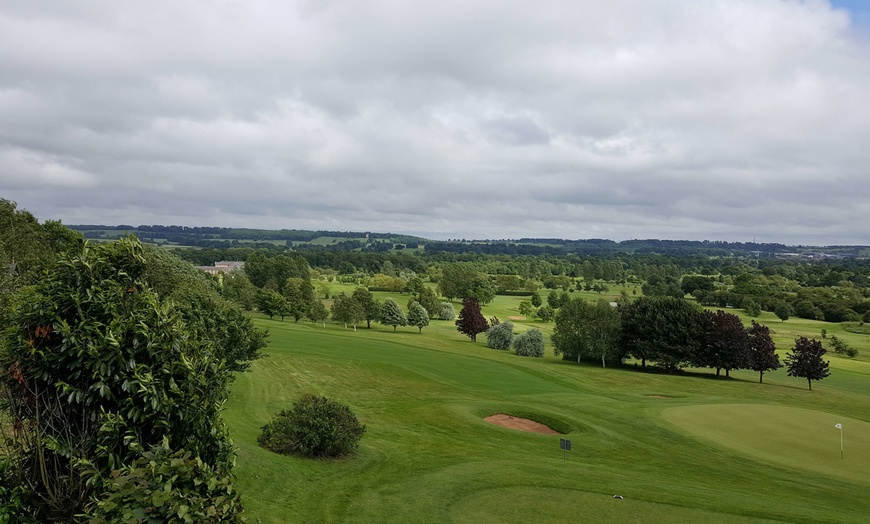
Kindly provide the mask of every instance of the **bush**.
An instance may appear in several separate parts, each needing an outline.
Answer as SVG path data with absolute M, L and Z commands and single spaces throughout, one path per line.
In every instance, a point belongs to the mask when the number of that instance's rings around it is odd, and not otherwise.
M 505 321 L 505 322 L 494 325 L 486 331 L 487 341 L 488 347 L 500 350 L 506 350 L 510 349 L 513 339 L 513 330 L 514 326 L 511 321 Z
M 183 450 L 173 452 L 169 447 L 169 440 L 164 438 L 162 444 L 142 453 L 133 465 L 114 470 L 107 482 L 103 495 L 90 509 L 86 516 L 91 524 L 155 522 L 243 522 L 241 515 L 243 510 L 239 497 L 232 484 L 232 476 L 227 472 L 212 467 L 190 453 Z
M 442 302 L 440 306 L 438 317 L 441 320 L 446 320 L 448 321 L 456 319 L 456 314 L 455 310 L 453 306 L 450 302 Z
M 296 401 L 291 409 L 278 412 L 269 423 L 263 426 L 261 435 L 257 439 L 261 446 L 276 453 L 301 455 L 311 457 L 336 457 L 352 453 L 357 447 L 365 431 L 365 426 L 359 422 L 348 406 L 321 396 L 306 394 Z
M 543 336 L 540 330 L 536 328 L 531 328 L 526 332 L 519 335 L 513 340 L 513 346 L 516 354 L 520 356 L 543 357 L 544 353 L 544 341 Z

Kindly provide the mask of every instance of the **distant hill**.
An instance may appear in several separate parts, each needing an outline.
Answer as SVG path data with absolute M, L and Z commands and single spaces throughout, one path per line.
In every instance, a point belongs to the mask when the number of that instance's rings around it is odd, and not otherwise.
M 870 246 L 791 246 L 775 243 L 642 239 L 627 240 L 619 242 L 606 239 L 579 239 L 539 238 L 464 240 L 433 240 L 415 236 L 390 233 L 286 229 L 276 230 L 241 228 L 201 227 L 150 225 L 133 226 L 129 225 L 71 225 L 70 228 L 80 231 L 87 238 L 95 240 L 110 240 L 132 233 L 145 242 L 178 247 L 222 248 L 237 247 L 259 247 L 271 249 L 316 249 L 348 251 L 353 250 L 384 251 L 398 249 L 425 249 L 426 254 L 447 253 L 468 253 L 524 255 L 595 255 L 625 253 L 629 254 L 658 254 L 680 256 L 704 255 L 711 256 L 793 257 L 818 259 L 831 258 L 870 258 Z

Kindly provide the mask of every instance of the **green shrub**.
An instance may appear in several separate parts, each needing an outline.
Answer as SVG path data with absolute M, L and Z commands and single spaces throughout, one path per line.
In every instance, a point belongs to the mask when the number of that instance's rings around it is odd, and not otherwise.
M 506 350 L 510 349 L 513 339 L 513 330 L 514 326 L 511 321 L 504 321 L 506 322 L 495 324 L 486 331 L 487 340 L 487 344 L 489 348 L 501 350 Z
M 257 442 L 264 448 L 277 453 L 300 455 L 311 457 L 335 457 L 352 453 L 357 447 L 365 431 L 365 426 L 359 422 L 348 406 L 321 396 L 306 394 L 296 401 L 291 409 L 278 412 L 269 423 L 264 426 Z
M 519 335 L 514 339 L 513 346 L 516 354 L 520 356 L 543 357 L 544 353 L 544 341 L 543 336 L 540 330 L 536 328 L 530 328 L 528 331 Z
M 131 465 L 112 471 L 110 478 L 105 480 L 105 487 L 101 498 L 91 507 L 86 516 L 91 524 L 117 523 L 134 524 L 150 522 L 206 523 L 222 523 L 243 522 L 241 515 L 243 511 L 239 495 L 234 489 L 232 476 L 205 463 L 185 450 L 171 451 L 168 439 L 164 438 L 162 443 L 146 451 Z

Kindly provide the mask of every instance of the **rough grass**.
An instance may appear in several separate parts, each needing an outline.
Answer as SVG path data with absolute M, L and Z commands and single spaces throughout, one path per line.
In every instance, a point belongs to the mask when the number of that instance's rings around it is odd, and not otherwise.
M 239 450 L 238 481 L 250 522 L 424 522 L 439 523 L 544 521 L 549 522 L 752 522 L 766 519 L 790 522 L 864 522 L 870 511 L 866 481 L 780 463 L 759 444 L 757 453 L 720 444 L 691 428 L 669 422 L 661 413 L 668 408 L 735 404 L 770 405 L 849 415 L 846 438 L 859 438 L 859 422 L 870 423 L 870 379 L 865 363 L 835 359 L 831 376 L 807 391 L 805 380 L 786 377 L 783 369 L 767 375 L 761 385 L 753 372 L 735 372 L 733 379 L 715 378 L 709 370 L 667 375 L 575 364 L 555 359 L 549 346 L 545 359 L 527 359 L 472 343 L 457 332 L 452 322 L 435 321 L 419 335 L 414 328 L 400 328 L 398 333 L 379 325 L 353 332 L 335 324 L 320 325 L 255 319 L 272 332 L 266 355 L 235 380 L 225 416 Z M 343 460 L 313 461 L 273 454 L 256 446 L 256 435 L 273 413 L 309 391 L 349 404 L 368 430 L 356 455 Z M 558 436 L 504 431 L 482 420 L 485 415 L 506 410 L 512 413 L 538 413 L 565 422 L 574 448 L 564 465 Z M 707 412 L 700 408 L 690 419 L 703 420 Z M 857 465 L 870 469 L 857 454 Z M 740 417 L 729 422 L 741 427 Z

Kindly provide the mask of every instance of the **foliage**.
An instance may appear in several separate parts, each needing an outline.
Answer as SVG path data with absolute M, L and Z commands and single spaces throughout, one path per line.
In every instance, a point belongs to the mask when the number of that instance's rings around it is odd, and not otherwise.
M 747 315 L 754 317 L 758 317 L 761 313 L 761 308 L 759 304 L 755 300 L 751 299 L 747 299 L 743 301 L 743 308 Z
M 540 296 L 536 291 L 535 293 L 533 293 L 530 300 L 532 305 L 532 306 L 536 308 L 541 307 L 542 303 L 542 300 Z
M 822 359 L 826 351 L 820 342 L 814 339 L 808 339 L 804 337 L 800 337 L 795 340 L 795 345 L 791 352 L 786 354 L 785 362 L 788 376 L 807 378 L 808 384 L 808 389 L 812 390 L 812 381 L 817 380 L 821 380 L 829 376 L 829 362 Z
M 267 287 L 279 292 L 283 292 L 283 288 L 290 277 L 310 281 L 310 270 L 306 259 L 298 255 L 279 254 L 275 255 L 263 250 L 258 250 L 250 255 L 245 262 L 244 270 L 253 285 L 259 288 Z
M 454 320 L 456 317 L 456 313 L 452 303 L 448 302 L 442 302 L 439 309 L 438 314 L 438 318 L 441 320 Z
M 515 353 L 520 356 L 539 357 L 544 357 L 544 340 L 543 335 L 539 329 L 535 328 L 531 328 L 525 332 L 520 334 L 514 338 L 513 345 Z
M 474 297 L 468 297 L 463 302 L 463 306 L 455 323 L 459 332 L 471 338 L 472 342 L 476 342 L 476 338 L 477 334 L 485 332 L 489 326 L 484 316 L 482 315 L 479 303 Z
M 670 297 L 682 299 L 684 295 L 682 288 L 681 290 L 679 279 L 673 276 L 667 275 L 666 276 L 652 275 L 642 286 L 643 295 L 649 297 Z
M 749 340 L 746 330 L 738 316 L 719 310 L 715 312 L 704 310 L 699 317 L 703 331 L 703 336 L 697 352 L 691 362 L 697 367 L 710 367 L 716 369 L 716 376 L 720 374 L 721 369 L 725 369 L 726 376 L 730 376 L 730 371 L 747 367 L 749 358 L 748 349 Z
M 830 344 L 834 347 L 835 353 L 846 356 L 850 358 L 857 357 L 859 353 L 858 350 L 848 345 L 846 342 L 834 335 L 830 339 Z
M 16 329 L 8 331 L 0 361 L 0 369 L 6 370 L 2 385 L 17 432 L 12 447 L 21 464 L 19 483 L 28 487 L 28 503 L 38 507 L 41 519 L 68 519 L 80 512 L 91 497 L 99 497 L 102 484 L 112 470 L 134 463 L 139 449 L 160 443 L 165 437 L 171 450 L 187 450 L 210 466 L 230 471 L 234 453 L 220 415 L 234 367 L 245 368 L 242 354 L 221 345 L 233 339 L 259 340 L 247 318 L 232 327 L 235 332 L 210 333 L 208 316 L 217 310 L 183 311 L 172 299 L 162 300 L 149 283 L 149 260 L 139 241 L 129 237 L 114 243 L 97 245 L 83 244 L 65 254 L 41 282 L 17 295 L 13 318 Z M 213 290 L 198 288 L 205 282 L 173 274 L 188 295 L 208 298 Z M 191 325 L 184 321 L 185 314 L 191 318 Z
M 388 297 L 384 302 L 381 309 L 379 320 L 382 324 L 392 326 L 395 333 L 398 326 L 404 326 L 408 324 L 408 320 L 400 305 L 394 300 Z
M 363 287 L 359 287 L 353 291 L 352 298 L 361 306 L 363 313 L 363 320 L 365 320 L 368 328 L 370 328 L 371 321 L 376 321 L 380 318 L 381 310 L 381 304 L 378 300 L 374 299 L 374 295 L 367 289 Z
M 535 309 L 530 300 L 524 300 L 519 303 L 518 310 L 521 315 L 528 317 L 535 313 Z
M 448 299 L 473 297 L 481 303 L 489 303 L 495 296 L 496 287 L 486 275 L 477 271 L 474 266 L 464 263 L 445 264 L 438 286 L 440 294 Z
M 424 286 L 410 299 L 413 301 L 419 302 L 427 312 L 430 318 L 439 318 L 441 303 L 436 294 L 429 286 Z
M 348 324 L 353 325 L 355 330 L 358 323 L 365 319 L 365 312 L 358 301 L 342 292 L 334 298 L 333 304 L 331 310 L 332 317 L 334 321 L 344 324 L 346 329 Z
M 233 302 L 248 311 L 254 310 L 256 303 L 256 299 L 257 289 L 242 270 L 237 269 L 223 274 L 221 280 L 221 293 L 223 297 Z
M 644 368 L 647 361 L 653 361 L 666 370 L 673 371 L 688 364 L 700 345 L 702 334 L 699 309 L 681 299 L 670 297 L 642 297 L 621 307 L 622 328 L 620 339 L 621 351 L 641 361 Z
M 510 320 L 493 325 L 486 331 L 487 345 L 489 348 L 501 350 L 506 350 L 510 349 L 513 339 L 513 333 L 514 325 Z
M 256 297 L 257 309 L 261 312 L 269 316 L 270 319 L 277 315 L 283 319 L 289 312 L 289 305 L 285 297 L 276 291 L 269 289 L 258 289 Z
M 757 323 L 753 320 L 750 327 L 747 331 L 748 338 L 749 362 L 748 366 L 751 370 L 759 372 L 759 382 L 763 382 L 763 374 L 767 371 L 773 371 L 782 367 L 777 354 L 775 344 L 770 335 L 770 331 L 768 327 Z
M 555 312 L 553 308 L 549 305 L 545 305 L 538 308 L 537 312 L 537 316 L 544 322 L 549 322 L 553 320 L 555 316 Z
M 774 311 L 775 315 L 783 322 L 789 319 L 792 314 L 794 314 L 793 308 L 789 304 L 785 302 L 778 302 L 775 306 Z
M 577 298 L 565 302 L 556 315 L 556 322 L 551 339 L 554 345 L 554 353 L 561 356 L 565 360 L 600 360 L 604 367 L 608 361 L 616 363 L 621 362 L 623 355 L 619 348 L 620 322 L 620 312 L 607 302 L 602 300 L 593 305 L 583 299 Z
M 326 308 L 324 304 L 319 300 L 312 301 L 312 303 L 308 311 L 308 318 L 313 322 L 323 322 L 329 317 L 329 312 Z
M 422 328 L 428 326 L 430 321 L 428 313 L 424 307 L 419 302 L 412 302 L 409 308 L 409 311 L 407 317 L 407 324 L 413 326 L 418 327 L 419 333 L 422 333 Z
M 351 453 L 357 448 L 365 430 L 365 425 L 360 423 L 348 406 L 321 396 L 306 394 L 293 403 L 291 409 L 279 411 L 268 424 L 262 427 L 262 432 L 257 441 L 264 448 L 280 454 L 291 454 L 317 458 L 343 456 Z
M 106 479 L 103 494 L 90 508 L 85 516 L 91 524 L 127 523 L 132 524 L 151 522 L 208 523 L 243 522 L 241 515 L 243 510 L 238 492 L 234 489 L 232 476 L 225 471 L 203 462 L 200 458 L 185 450 L 172 451 L 166 438 L 160 443 L 145 451 L 131 464 L 112 471 L 110 478 Z

